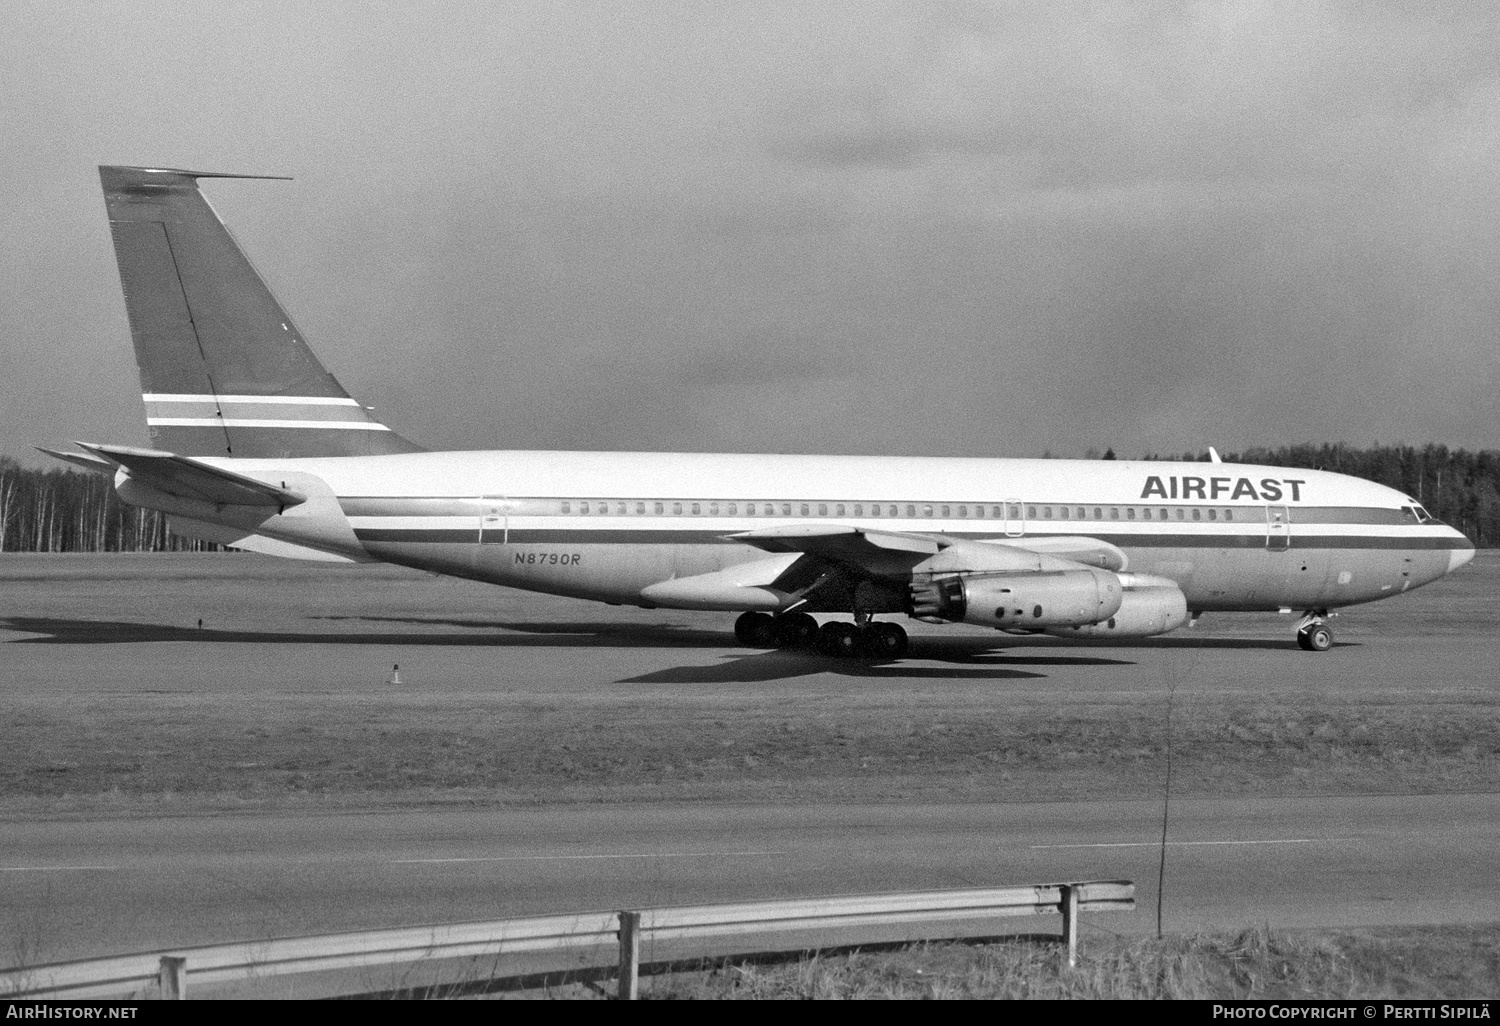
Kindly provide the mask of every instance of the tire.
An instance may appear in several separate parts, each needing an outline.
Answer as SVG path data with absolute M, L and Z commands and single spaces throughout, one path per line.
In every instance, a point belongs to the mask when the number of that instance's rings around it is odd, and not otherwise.
M 776 646 L 784 648 L 800 648 L 812 643 L 819 634 L 819 627 L 816 619 L 809 614 L 797 612 L 777 617 L 772 621 L 774 642 Z
M 895 660 L 904 657 L 908 648 L 908 639 L 905 630 L 894 623 L 872 623 L 864 630 L 863 647 L 866 655 L 880 660 Z
M 852 624 L 839 621 L 832 621 L 823 625 L 819 630 L 816 643 L 819 653 L 829 657 L 848 657 L 857 654 L 859 641 L 857 629 Z
M 1307 640 L 1307 647 L 1309 651 L 1321 652 L 1328 651 L 1333 645 L 1333 636 L 1331 631 L 1325 624 L 1317 624 L 1309 627 L 1305 632 Z
M 734 631 L 736 639 L 744 646 L 754 648 L 768 648 L 775 647 L 775 621 L 769 614 L 761 612 L 748 612 L 741 615 L 735 622 Z

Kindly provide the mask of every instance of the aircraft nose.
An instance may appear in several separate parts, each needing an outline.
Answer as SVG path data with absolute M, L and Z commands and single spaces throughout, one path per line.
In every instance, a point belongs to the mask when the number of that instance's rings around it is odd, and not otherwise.
M 1450 573 L 1471 561 L 1475 553 L 1475 546 L 1463 537 L 1463 547 L 1451 549 L 1449 553 L 1449 559 L 1447 571 Z

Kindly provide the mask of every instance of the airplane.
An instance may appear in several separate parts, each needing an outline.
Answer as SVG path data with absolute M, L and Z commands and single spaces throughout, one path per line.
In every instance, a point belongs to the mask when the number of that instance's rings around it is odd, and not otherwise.
M 1174 631 L 1209 611 L 1301 611 L 1296 642 L 1309 652 L 1331 649 L 1330 610 L 1398 595 L 1442 577 L 1472 559 L 1474 544 L 1397 490 L 1333 472 L 1213 462 L 534 451 L 428 451 L 384 425 L 329 374 L 198 188 L 202 179 L 270 177 L 103 165 L 100 174 L 139 372 L 152 448 L 78 442 L 79 452 L 42 450 L 73 464 L 110 475 L 122 501 L 166 514 L 173 533 L 281 557 L 394 564 L 525 590 L 616 604 L 738 613 L 734 635 L 747 648 L 813 648 L 827 656 L 898 660 L 908 652 L 908 633 L 887 615 L 1071 638 L 1142 638 Z

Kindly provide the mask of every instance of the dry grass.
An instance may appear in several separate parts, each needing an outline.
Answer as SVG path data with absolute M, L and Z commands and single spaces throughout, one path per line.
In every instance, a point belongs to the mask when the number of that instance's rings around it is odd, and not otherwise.
M 1249 930 L 1236 934 L 1208 934 L 1160 939 L 1086 937 L 1078 967 L 1069 970 L 1059 945 L 1048 940 L 1024 939 L 979 945 L 952 943 L 922 944 L 891 952 L 806 957 L 784 965 L 733 965 L 642 980 L 642 996 L 657 999 L 1277 999 L 1484 998 L 1500 997 L 1500 926 L 1423 928 L 1313 933 Z
M 0 791 L 15 808 L 29 798 L 56 802 L 89 797 L 168 800 L 208 797 L 249 803 L 301 798 L 519 801 L 667 799 L 743 799 L 801 793 L 892 799 L 938 793 L 995 799 L 1137 796 L 1160 786 L 1165 754 L 1160 719 L 1153 709 L 1018 710 L 1000 722 L 988 711 L 949 710 L 937 724 L 895 720 L 885 710 L 842 710 L 793 722 L 762 710 L 724 719 L 698 709 L 585 710 L 512 704 L 501 715 L 441 706 L 365 712 L 349 723 L 334 703 L 279 701 L 229 715 L 222 709 L 131 710 L 116 702 L 76 705 L 64 716 L 22 712 L 7 725 L 0 753 Z M 1493 790 L 1500 785 L 1500 718 L 1493 709 L 1359 706 L 1310 708 L 1270 701 L 1260 705 L 1180 711 L 1174 725 L 1177 776 L 1186 794 L 1383 793 Z

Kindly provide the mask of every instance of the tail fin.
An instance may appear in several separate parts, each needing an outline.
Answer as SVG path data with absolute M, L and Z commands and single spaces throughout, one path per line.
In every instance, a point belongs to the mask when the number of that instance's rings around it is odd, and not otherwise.
M 317 360 L 293 323 L 198 189 L 197 179 L 207 177 L 264 177 L 101 165 L 100 172 L 139 370 L 152 445 L 184 456 L 285 457 L 374 455 L 423 451 L 370 416 Z

